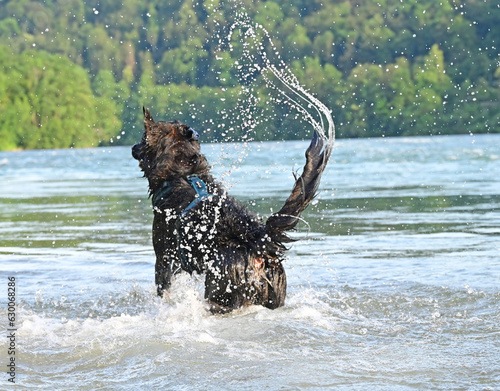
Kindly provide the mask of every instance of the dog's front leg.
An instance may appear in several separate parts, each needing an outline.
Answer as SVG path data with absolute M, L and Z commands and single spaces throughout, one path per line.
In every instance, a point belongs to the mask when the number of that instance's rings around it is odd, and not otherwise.
M 173 233 L 174 229 L 165 219 L 161 214 L 155 214 L 155 218 L 153 224 L 153 246 L 156 254 L 155 273 L 155 283 L 157 287 L 157 292 L 160 297 L 170 288 L 172 277 L 181 271 L 181 266 Z
M 180 263 L 173 258 L 167 254 L 157 254 L 156 262 L 155 267 L 155 282 L 157 289 L 158 296 L 163 296 L 163 293 L 166 292 L 170 288 L 172 277 L 180 271 Z

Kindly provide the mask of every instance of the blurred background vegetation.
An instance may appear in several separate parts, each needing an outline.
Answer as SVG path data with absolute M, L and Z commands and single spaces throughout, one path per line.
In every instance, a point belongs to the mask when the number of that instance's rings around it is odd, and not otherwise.
M 234 64 L 242 50 L 220 51 L 218 39 L 224 36 L 235 17 L 234 2 L 213 0 L 44 0 L 2 0 L 0 4 L 0 150 L 79 147 L 115 144 L 131 144 L 140 139 L 142 131 L 142 105 L 149 107 L 157 119 L 185 121 L 205 134 L 207 141 L 226 140 L 225 135 L 211 128 L 228 106 L 236 106 L 239 86 Z M 283 59 L 302 83 L 333 111 L 338 137 L 386 136 L 500 132 L 500 48 L 500 7 L 497 1 L 468 0 L 290 0 L 258 1 L 240 0 L 251 19 L 267 28 Z M 256 129 L 251 139 L 294 139 L 306 137 L 305 130 L 295 126 L 292 117 L 274 115 Z M 272 105 L 263 86 L 255 91 L 262 105 Z M 229 139 L 239 141 L 241 129 L 235 126 Z M 282 113 L 283 107 L 271 107 L 275 113 Z

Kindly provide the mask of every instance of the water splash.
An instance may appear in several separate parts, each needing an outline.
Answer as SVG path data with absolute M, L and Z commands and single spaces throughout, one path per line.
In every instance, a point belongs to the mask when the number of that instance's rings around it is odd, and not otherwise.
M 233 53 L 232 57 L 238 57 L 233 61 L 232 70 L 237 76 L 239 87 L 238 105 L 233 109 L 229 109 L 223 113 L 223 123 L 219 126 L 227 128 L 225 122 L 231 123 L 231 117 L 242 122 L 245 140 L 262 123 L 276 116 L 276 113 L 270 113 L 268 107 L 262 108 L 262 97 L 257 92 L 263 81 L 269 94 L 265 97 L 275 106 L 287 106 L 291 111 L 296 113 L 295 119 L 307 122 L 319 136 L 327 141 L 325 146 L 326 154 L 325 165 L 328 160 L 335 140 L 335 128 L 331 112 L 328 108 L 301 85 L 296 77 L 282 59 L 267 30 L 260 24 L 253 22 L 238 2 L 234 0 L 235 14 L 235 20 L 230 26 L 225 36 L 219 40 L 217 49 L 219 54 L 216 58 L 221 61 L 227 61 L 227 57 L 223 53 Z M 242 52 L 238 55 L 234 56 L 235 51 Z

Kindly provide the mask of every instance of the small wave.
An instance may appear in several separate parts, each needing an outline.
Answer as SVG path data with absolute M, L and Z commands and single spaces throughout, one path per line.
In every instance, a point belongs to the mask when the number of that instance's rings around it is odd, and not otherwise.
M 341 370 L 362 373 L 364 364 L 369 362 L 373 370 L 384 374 L 388 364 L 403 371 L 416 367 L 426 373 L 451 356 L 462 357 L 464 338 L 456 344 L 457 332 L 479 336 L 490 336 L 497 323 L 496 314 L 490 310 L 498 303 L 498 293 L 483 292 L 467 286 L 458 289 L 415 284 L 386 287 L 319 286 L 311 287 L 291 285 L 286 305 L 276 310 L 255 306 L 240 309 L 226 315 L 211 315 L 203 298 L 203 282 L 184 273 L 173 282 L 169 295 L 162 300 L 156 297 L 153 287 L 132 286 L 112 299 L 114 304 L 112 312 L 105 296 L 98 298 L 91 314 L 85 309 L 69 318 L 61 308 L 68 305 L 69 299 L 51 300 L 39 298 L 46 306 L 20 310 L 18 334 L 25 384 L 35 384 L 32 389 L 91 389 L 81 387 L 89 379 L 93 379 L 93 389 L 108 389 L 116 384 L 126 390 L 131 381 L 140 389 L 154 389 L 152 383 L 183 384 L 187 381 L 194 390 L 200 388 L 199 379 L 210 380 L 212 385 L 234 384 L 250 375 L 254 386 L 258 373 L 264 383 L 277 373 L 305 370 L 308 377 L 318 374 L 330 379 L 332 357 L 336 357 Z M 467 349 L 479 349 L 473 338 L 467 342 Z M 447 347 L 442 353 L 436 342 L 444 340 Z M 429 350 L 437 356 L 430 362 L 425 364 Z M 478 365 L 491 365 L 493 361 L 485 357 Z M 441 372 L 448 373 L 454 366 L 445 366 Z M 6 310 L 0 308 L 0 316 L 5 318 Z M 281 379 L 274 379 L 273 384 L 278 384 Z M 401 358 L 413 357 L 409 362 Z
M 181 275 L 175 280 L 169 294 L 164 301 L 157 298 L 152 291 L 135 287 L 130 288 L 129 291 L 114 298 L 105 296 L 97 298 L 92 302 L 86 302 L 76 305 L 66 298 L 56 301 L 37 297 L 38 307 L 44 313 L 37 313 L 32 310 L 24 310 L 20 317 L 22 321 L 19 327 L 19 334 L 23 340 L 30 341 L 34 349 L 44 346 L 55 351 L 74 347 L 85 350 L 109 351 L 118 347 L 125 341 L 134 342 L 153 339 L 174 342 L 189 340 L 211 343 L 216 343 L 215 339 L 207 332 L 215 318 L 210 314 L 207 304 L 204 302 L 198 281 L 193 281 L 190 276 Z M 80 313 L 76 312 L 75 307 L 79 309 Z M 72 313 L 72 318 L 67 318 Z
M 305 323 L 326 330 L 340 331 L 353 325 L 369 328 L 380 321 L 380 328 L 392 329 L 396 325 L 414 323 L 431 325 L 446 318 L 449 322 L 478 317 L 475 313 L 493 304 L 496 299 L 494 294 L 476 290 L 467 285 L 463 289 L 416 285 L 401 287 L 392 296 L 383 291 L 350 288 L 332 289 L 291 287 L 285 306 L 274 311 L 258 306 L 243 308 L 226 315 L 212 315 L 206 302 L 203 298 L 203 281 L 182 273 L 176 277 L 168 294 L 161 300 L 156 297 L 153 286 L 142 288 L 135 285 L 115 297 L 103 296 L 91 301 L 75 303 L 64 297 L 56 301 L 37 296 L 37 305 L 31 308 L 21 308 L 19 334 L 35 348 L 64 349 L 76 346 L 82 349 L 94 349 L 97 345 L 103 350 L 117 348 L 116 344 L 127 340 L 131 343 L 141 341 L 158 340 L 168 343 L 183 345 L 188 342 L 195 343 L 230 343 L 231 338 L 256 332 L 261 326 L 271 324 L 285 326 L 291 322 Z

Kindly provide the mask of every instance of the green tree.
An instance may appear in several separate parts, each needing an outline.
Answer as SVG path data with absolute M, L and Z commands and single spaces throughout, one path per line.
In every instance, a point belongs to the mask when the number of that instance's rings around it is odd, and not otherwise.
M 231 135 L 261 138 L 294 138 L 307 136 L 307 131 L 291 109 L 269 95 L 258 69 L 263 66 L 262 51 L 276 64 L 281 57 L 292 68 L 301 82 L 332 109 L 340 136 L 427 134 L 437 132 L 499 132 L 499 99 L 498 54 L 500 17 L 496 1 L 372 0 L 361 1 L 345 0 L 241 0 L 237 2 L 181 0 L 172 2 L 156 0 L 111 0 L 104 2 L 97 0 L 6 0 L 0 2 L 0 43 L 7 50 L 0 60 L 3 65 L 0 90 L 0 138 L 2 148 L 50 146 L 107 143 L 111 138 L 120 143 L 135 142 L 142 131 L 142 106 L 155 105 L 155 111 L 162 112 L 164 104 L 172 104 L 176 111 L 164 113 L 184 117 L 197 126 L 206 126 L 212 139 L 224 140 Z M 234 32 L 230 47 L 222 44 L 243 9 L 248 16 L 248 23 L 253 26 L 261 24 L 270 32 L 274 48 L 260 29 Z M 247 124 L 239 112 L 246 104 L 261 114 L 260 125 Z M 77 138 L 71 130 L 61 131 L 70 115 L 74 115 L 82 134 Z M 245 97 L 244 92 L 251 84 L 254 90 Z M 77 98 L 72 102 L 64 97 L 72 94 Z M 225 124 L 220 128 L 213 126 L 218 120 Z M 81 86 L 74 85 L 75 78 L 81 79 Z M 54 102 L 46 102 L 44 96 L 53 98 Z M 53 133 L 44 133 L 52 126 Z
M 163 56 L 162 60 L 158 67 L 157 75 L 160 82 L 167 84 L 170 83 L 180 83 L 185 82 L 191 85 L 197 85 L 203 83 L 203 76 L 199 74 L 201 63 L 207 57 L 207 53 L 201 50 L 202 46 L 201 40 L 197 38 L 192 38 L 184 45 L 180 47 L 166 51 Z
M 2 113 L 0 120 L 1 138 L 2 142 L 1 149 L 9 149 L 14 146 L 28 149 L 39 148 L 55 148 L 87 146 L 97 145 L 117 130 L 98 117 L 98 106 L 91 89 L 88 74 L 81 68 L 65 58 L 43 52 L 30 51 L 19 55 L 1 57 L 2 67 L 7 71 L 3 76 L 4 86 L 1 91 Z
M 275 31 L 278 25 L 283 22 L 284 15 L 280 7 L 280 5 L 273 1 L 268 1 L 262 2 L 257 6 L 255 17 L 254 19 L 256 23 L 260 24 L 267 30 L 271 32 Z
M 443 53 L 439 48 L 437 44 L 434 44 L 428 54 L 421 59 L 415 64 L 413 72 L 413 78 L 415 82 L 416 91 L 413 114 L 418 128 L 432 128 L 437 126 L 438 117 L 442 111 L 443 98 L 447 91 L 451 89 L 451 81 L 446 72 Z

